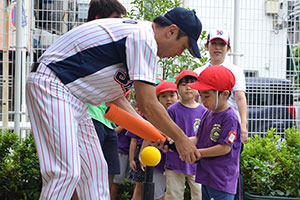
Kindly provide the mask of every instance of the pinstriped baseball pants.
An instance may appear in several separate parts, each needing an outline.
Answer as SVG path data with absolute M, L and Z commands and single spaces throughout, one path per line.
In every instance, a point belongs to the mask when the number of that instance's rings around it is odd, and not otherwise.
M 43 184 L 40 199 L 71 199 L 75 187 L 79 198 L 86 200 L 90 199 L 105 200 L 109 199 L 109 193 L 107 165 L 102 152 L 101 146 L 91 119 L 87 111 L 87 106 L 81 101 L 71 94 L 65 86 L 50 69 L 41 64 L 36 73 L 31 73 L 28 78 L 26 85 L 26 97 L 28 112 L 36 147 L 38 154 Z

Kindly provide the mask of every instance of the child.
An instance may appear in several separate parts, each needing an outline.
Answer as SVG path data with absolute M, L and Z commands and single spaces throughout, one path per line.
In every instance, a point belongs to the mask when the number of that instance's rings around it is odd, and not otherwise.
M 129 177 L 135 184 L 132 200 L 141 200 L 142 198 L 142 184 L 144 181 L 145 177 L 145 173 L 141 165 L 139 158 L 139 154 L 143 143 L 143 139 L 128 131 L 127 131 L 125 135 L 131 138 L 129 150 L 129 162 L 130 164 Z M 142 115 L 138 108 L 138 105 L 136 101 L 134 101 L 135 108 L 137 112 L 141 115 Z
M 111 200 L 115 200 L 118 192 L 119 185 L 123 184 L 126 177 L 128 177 L 129 167 L 130 169 L 129 160 L 129 149 L 131 138 L 124 133 L 128 132 L 123 128 L 119 126 L 114 130 L 117 132 L 118 136 L 118 152 L 120 163 L 120 174 L 116 174 L 113 179 L 113 182 L 111 188 L 110 197 L 111 195 Z M 125 95 L 127 99 L 130 103 L 130 94 L 133 90 L 128 90 Z
M 239 166 L 241 142 L 241 129 L 239 121 L 234 109 L 229 106 L 228 99 L 235 83 L 235 78 L 232 72 L 223 66 L 212 66 L 205 69 L 199 76 L 197 82 L 189 84 L 190 87 L 199 91 L 202 103 L 208 110 L 203 116 L 198 132 L 196 137 L 191 137 L 191 139 L 196 145 L 201 156 L 201 158 L 197 164 L 196 182 L 201 183 L 202 185 L 202 200 L 209 200 L 212 198 L 215 200 L 234 200 L 239 172 Z
M 156 94 L 159 101 L 164 107 L 167 110 L 169 106 L 177 102 L 179 98 L 178 95 L 177 91 L 177 87 L 176 83 L 175 83 L 171 81 L 162 81 L 161 83 L 156 86 Z
M 156 87 L 156 94 L 159 101 L 164 107 L 167 110 L 169 106 L 177 102 L 179 98 L 178 99 L 177 87 L 175 83 L 171 81 L 163 81 L 158 85 Z M 166 176 L 164 175 L 165 169 L 164 170 L 165 160 L 165 153 L 161 150 L 160 149 L 161 155 L 161 160 L 159 164 L 154 168 L 153 180 L 154 184 L 154 199 L 157 200 L 163 200 L 166 188 Z
M 188 85 L 188 83 L 194 83 L 197 79 L 197 74 L 190 70 L 184 70 L 176 77 L 176 81 L 178 88 L 178 92 L 180 96 L 180 102 L 178 102 L 168 108 L 168 112 L 170 116 L 173 120 L 185 133 L 188 137 L 195 136 L 203 114 L 207 110 L 197 102 L 195 102 L 195 96 L 198 91 L 191 89 Z M 167 152 L 166 155 L 165 172 L 167 181 L 166 200 L 184 199 L 185 181 L 187 181 L 190 187 L 191 193 L 191 199 L 197 200 L 201 199 L 201 185 L 195 182 L 196 164 L 189 164 L 185 162 L 181 161 L 177 152 Z

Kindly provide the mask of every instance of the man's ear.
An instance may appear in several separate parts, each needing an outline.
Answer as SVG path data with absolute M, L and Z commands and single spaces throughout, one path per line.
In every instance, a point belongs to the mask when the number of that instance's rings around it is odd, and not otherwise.
M 171 24 L 171 25 L 167 27 L 167 37 L 170 38 L 176 36 L 177 37 L 179 27 L 178 29 L 178 26 L 175 24 Z

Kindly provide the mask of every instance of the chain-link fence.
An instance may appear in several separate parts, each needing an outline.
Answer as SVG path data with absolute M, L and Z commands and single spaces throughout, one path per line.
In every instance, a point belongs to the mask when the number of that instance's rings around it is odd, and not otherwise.
M 300 70 L 299 66 L 300 58 L 299 47 L 300 1 L 276 0 L 213 0 L 183 0 L 183 6 L 195 10 L 203 24 L 203 30 L 208 31 L 212 29 L 220 28 L 228 30 L 231 35 L 231 51 L 226 59 L 236 64 L 244 70 L 246 77 L 249 124 L 249 134 L 257 133 L 263 134 L 273 126 L 281 135 L 284 129 L 296 125 L 300 130 Z M 76 26 L 86 21 L 89 0 L 40 0 L 24 1 L 22 8 L 21 44 L 16 44 L 16 1 L 0 0 L 0 18 L 1 24 L 0 39 L 1 72 L 0 80 L 1 86 L 0 93 L 1 107 L 0 124 L 2 128 L 15 128 L 15 115 L 20 114 L 21 129 L 30 129 L 26 113 L 24 90 L 25 80 L 31 64 L 61 35 Z M 22 66 L 15 67 L 17 45 L 20 45 Z M 15 100 L 15 84 L 21 84 L 21 96 Z M 129 11 L 132 7 L 129 0 L 119 0 Z M 14 78 L 17 70 L 21 70 L 21 80 L 17 82 Z M 20 110 L 16 111 L 14 104 L 20 104 Z M 207 41 L 198 41 L 203 44 Z

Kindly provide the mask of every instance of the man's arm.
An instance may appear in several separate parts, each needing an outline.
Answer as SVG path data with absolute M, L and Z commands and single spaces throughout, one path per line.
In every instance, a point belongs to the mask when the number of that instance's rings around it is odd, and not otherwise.
M 134 81 L 134 85 L 136 94 L 136 99 L 138 103 L 139 107 L 142 112 L 151 123 L 157 128 L 168 136 L 174 140 L 177 149 L 181 159 L 189 163 L 193 163 L 201 157 L 197 150 L 195 145 L 184 133 L 169 116 L 165 109 L 159 102 L 156 96 L 155 86 L 144 82 L 138 81 Z
M 247 126 L 248 123 L 247 118 L 247 112 L 248 114 L 247 107 L 247 103 L 245 93 L 244 91 L 235 91 L 234 94 L 236 102 L 238 106 L 239 113 L 241 118 L 241 124 L 242 138 L 242 142 L 244 143 L 248 137 L 248 133 Z

